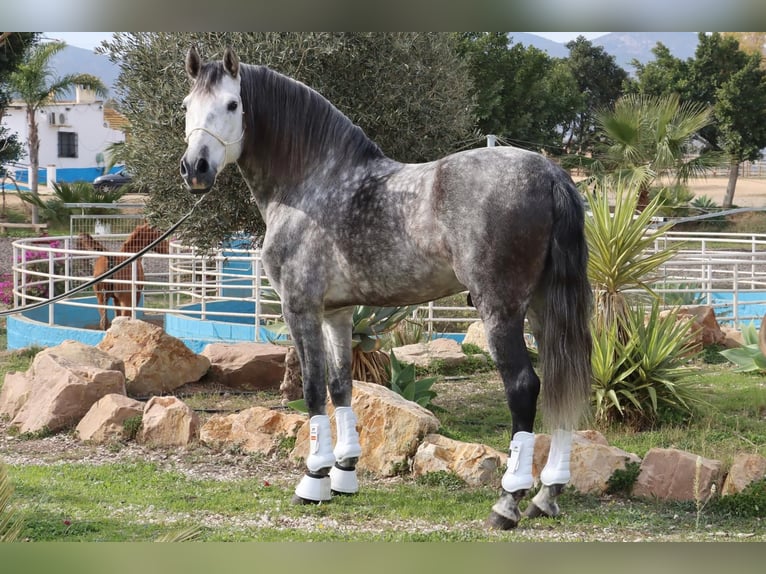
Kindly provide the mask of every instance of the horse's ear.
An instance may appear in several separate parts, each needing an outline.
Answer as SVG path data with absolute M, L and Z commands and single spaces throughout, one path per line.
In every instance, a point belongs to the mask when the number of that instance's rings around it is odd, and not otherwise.
M 188 75 L 192 80 L 196 79 L 199 73 L 201 66 L 201 60 L 195 45 L 192 45 L 189 49 L 186 56 L 185 61 L 185 68 Z
M 239 70 L 239 60 L 234 50 L 230 47 L 226 47 L 223 57 L 224 68 L 232 77 L 236 78 L 238 74 Z

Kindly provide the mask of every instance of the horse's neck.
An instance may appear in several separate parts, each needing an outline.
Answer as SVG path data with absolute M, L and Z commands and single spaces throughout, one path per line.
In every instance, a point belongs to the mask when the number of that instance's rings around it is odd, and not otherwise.
M 121 251 L 127 253 L 135 253 L 139 251 L 145 247 L 151 242 L 152 238 L 148 237 L 140 237 L 142 236 L 135 237 L 131 236 L 125 241 L 121 247 Z

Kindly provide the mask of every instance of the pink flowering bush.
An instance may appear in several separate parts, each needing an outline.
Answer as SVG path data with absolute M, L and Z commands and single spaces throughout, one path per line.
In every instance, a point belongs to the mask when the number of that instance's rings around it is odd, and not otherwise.
M 27 269 L 43 273 L 48 273 L 49 266 L 48 259 L 49 254 L 46 252 L 26 251 L 21 255 L 16 256 L 16 264 L 26 262 Z M 10 272 L 0 275 L 0 303 L 7 305 L 13 305 L 13 276 Z M 26 291 L 28 295 L 45 298 L 49 297 L 47 281 L 45 284 L 37 285 L 28 287 Z M 57 260 L 54 264 L 54 272 L 59 275 L 63 270 L 63 262 Z M 55 249 L 61 247 L 61 242 L 57 240 L 50 240 L 48 243 L 50 247 Z M 60 288 L 56 286 L 56 294 L 63 291 L 63 284 Z M 31 276 L 29 280 L 36 281 L 41 278 L 33 278 Z M 42 241 L 36 245 L 43 245 Z

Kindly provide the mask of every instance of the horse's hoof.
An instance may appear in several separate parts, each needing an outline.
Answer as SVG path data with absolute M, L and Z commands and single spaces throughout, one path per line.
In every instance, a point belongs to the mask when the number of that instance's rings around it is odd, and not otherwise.
M 535 518 L 543 516 L 544 517 L 549 517 L 551 516 L 544 511 L 531 501 L 523 513 L 523 516 L 529 518 Z
M 301 497 L 294 493 L 291 500 L 291 504 L 296 505 L 317 505 L 323 501 L 316 500 L 312 500 Z
M 518 518 L 511 518 L 501 515 L 494 511 L 492 511 L 486 520 L 486 526 L 492 529 L 499 530 L 511 530 L 517 527 L 519 521 Z

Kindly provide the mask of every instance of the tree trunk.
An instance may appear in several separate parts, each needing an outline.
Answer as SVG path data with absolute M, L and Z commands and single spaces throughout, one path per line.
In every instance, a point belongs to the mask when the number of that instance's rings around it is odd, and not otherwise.
M 739 162 L 735 160 L 731 160 L 729 168 L 729 176 L 725 195 L 722 206 L 724 208 L 731 208 L 733 204 L 733 199 L 737 182 L 739 169 Z
M 38 179 L 39 157 L 39 138 L 37 121 L 36 121 L 34 108 L 27 107 L 28 135 L 28 145 L 30 169 L 30 192 L 37 197 L 38 194 Z M 32 209 L 32 224 L 38 224 L 38 209 L 33 204 Z

